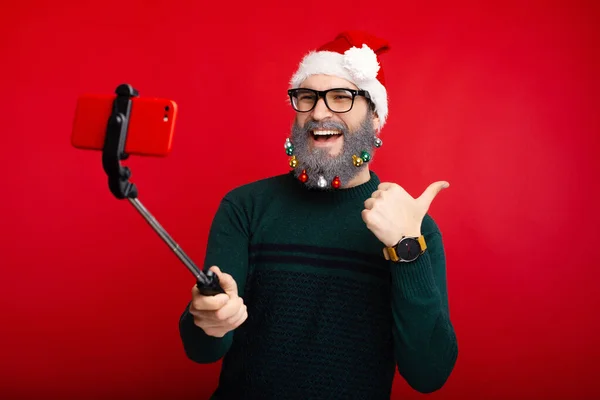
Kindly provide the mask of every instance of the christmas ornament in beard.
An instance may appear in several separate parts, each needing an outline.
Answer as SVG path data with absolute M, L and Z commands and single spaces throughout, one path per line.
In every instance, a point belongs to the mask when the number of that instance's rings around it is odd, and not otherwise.
M 372 123 L 372 111 L 370 111 L 357 130 L 350 133 L 342 123 L 333 121 L 314 122 L 308 120 L 302 128 L 295 122 L 292 128 L 291 139 L 293 146 L 293 154 L 297 162 L 294 171 L 295 178 L 299 178 L 304 171 L 308 177 L 305 185 L 310 188 L 325 190 L 334 189 L 332 183 L 337 176 L 343 187 L 368 165 L 364 161 L 358 168 L 353 161 L 353 156 L 360 156 L 366 152 L 370 154 L 369 161 L 373 159 L 373 150 L 375 133 Z M 311 131 L 316 129 L 341 130 L 343 137 L 343 144 L 341 152 L 335 156 L 329 155 L 329 149 L 323 148 L 311 148 L 309 144 L 312 136 Z M 327 184 L 323 186 L 323 179 Z

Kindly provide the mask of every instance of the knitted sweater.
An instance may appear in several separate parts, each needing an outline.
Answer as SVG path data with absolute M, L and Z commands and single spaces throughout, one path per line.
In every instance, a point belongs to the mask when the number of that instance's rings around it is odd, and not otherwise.
M 431 217 L 426 215 L 421 226 L 428 248 L 415 262 L 398 264 L 385 260 L 382 251 L 383 245 L 367 228 L 361 217 L 364 204 L 380 183 L 376 174 L 371 172 L 371 180 L 354 188 L 325 192 L 308 189 L 288 173 L 248 184 L 230 191 L 222 200 L 211 226 L 204 267 L 216 265 L 235 279 L 248 310 L 248 318 L 240 327 L 221 338 L 210 337 L 195 325 L 186 307 L 180 319 L 179 326 L 183 347 L 188 358 L 198 363 L 211 363 L 223 359 L 218 387 L 213 398 L 221 400 L 236 399 L 389 399 L 396 368 L 409 385 L 419 392 L 432 392 L 442 387 L 453 369 L 458 351 L 455 333 L 449 317 L 446 284 L 445 255 L 440 231 Z

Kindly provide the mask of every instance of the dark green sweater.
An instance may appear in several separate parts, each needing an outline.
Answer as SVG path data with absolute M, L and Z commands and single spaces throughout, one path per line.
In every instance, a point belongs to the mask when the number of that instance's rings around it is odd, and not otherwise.
M 361 217 L 364 202 L 377 188 L 380 179 L 372 172 L 370 181 L 355 188 L 326 192 L 307 189 L 289 173 L 252 183 L 233 190 L 224 197 L 212 223 L 204 266 L 216 265 L 234 277 L 248 310 L 248 319 L 239 327 L 222 338 L 209 337 L 195 325 L 186 307 L 180 319 L 180 332 L 185 352 L 190 359 L 199 363 L 211 363 L 223 358 L 221 375 L 215 399 L 389 399 L 396 366 L 403 378 L 418 392 L 431 392 L 442 387 L 453 369 L 458 353 L 455 333 L 449 317 L 446 284 L 445 256 L 440 231 L 428 214 L 421 227 L 429 249 L 413 263 L 398 264 L 385 260 L 382 253 L 383 245 L 367 228 Z

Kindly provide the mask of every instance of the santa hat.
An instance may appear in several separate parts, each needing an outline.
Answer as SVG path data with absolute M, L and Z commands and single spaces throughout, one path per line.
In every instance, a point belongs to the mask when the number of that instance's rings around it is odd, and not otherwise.
M 347 31 L 339 34 L 334 40 L 307 54 L 301 62 L 298 69 L 292 77 L 290 81 L 291 88 L 297 88 L 307 78 L 312 75 L 319 74 L 333 75 L 347 80 L 353 83 L 360 89 L 368 91 L 380 120 L 381 128 L 385 123 L 388 112 L 388 103 L 383 70 L 379 62 L 379 55 L 390 49 L 389 43 L 366 32 L 360 31 Z

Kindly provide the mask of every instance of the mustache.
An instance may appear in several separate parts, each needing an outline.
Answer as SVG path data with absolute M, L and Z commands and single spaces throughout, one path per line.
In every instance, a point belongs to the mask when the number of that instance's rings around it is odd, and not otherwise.
M 335 121 L 320 121 L 308 120 L 302 129 L 305 133 L 309 133 L 311 131 L 319 129 L 326 130 L 337 130 L 341 131 L 345 136 L 348 131 L 347 128 L 343 123 Z

